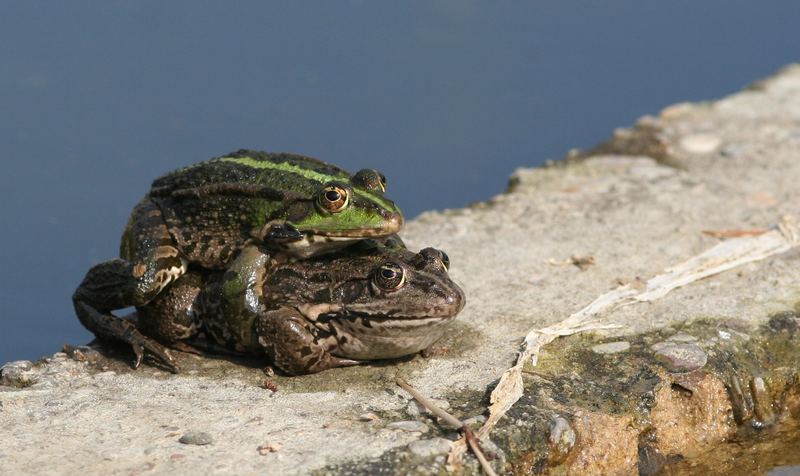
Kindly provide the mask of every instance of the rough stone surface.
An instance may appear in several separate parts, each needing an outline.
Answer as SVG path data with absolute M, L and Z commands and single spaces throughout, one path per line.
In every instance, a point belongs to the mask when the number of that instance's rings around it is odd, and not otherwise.
M 630 348 L 630 343 L 626 341 L 616 341 L 603 344 L 599 344 L 592 347 L 593 351 L 600 354 L 611 354 L 620 352 L 624 352 Z
M 674 372 L 690 372 L 701 368 L 707 363 L 707 355 L 698 345 L 691 343 L 682 343 L 664 342 L 653 346 L 656 357 L 659 361 L 663 362 L 669 371 Z
M 451 412 L 461 419 L 479 414 L 486 405 L 487 390 L 513 361 L 527 330 L 556 323 L 621 283 L 638 283 L 709 248 L 720 240 L 703 231 L 764 229 L 786 216 L 800 218 L 800 66 L 793 66 L 745 91 L 712 103 L 675 105 L 629 129 L 615 132 L 611 140 L 586 154 L 546 168 L 517 170 L 507 193 L 465 209 L 426 213 L 409 223 L 402 235 L 411 249 L 434 245 L 450 254 L 452 277 L 463 286 L 469 301 L 451 333 L 433 348 L 430 357 L 341 369 L 299 378 L 267 377 L 260 368 L 265 362 L 209 359 L 179 354 L 182 375 L 170 375 L 147 366 L 133 372 L 127 367 L 132 355 L 123 351 L 57 353 L 25 369 L 16 365 L 4 370 L 0 396 L 0 468 L 9 474 L 256 474 L 302 474 L 327 467 L 369 473 L 369 468 L 410 463 L 402 455 L 421 434 L 398 430 L 359 417 L 370 412 L 389 422 L 405 419 L 410 397 L 393 384 L 399 374 L 426 396 L 450 401 Z M 740 327 L 726 324 L 724 333 L 706 344 L 746 342 L 740 330 L 765 323 L 772 314 L 791 311 L 800 299 L 800 250 L 794 250 L 679 288 L 657 302 L 627 306 L 603 317 L 621 328 L 607 332 L 609 340 L 633 341 L 631 335 L 679 327 L 693 319 L 745 323 Z M 795 381 L 778 373 L 763 381 L 737 376 L 727 397 L 720 379 L 696 380 L 704 400 L 686 407 L 691 381 L 660 387 L 663 425 L 677 421 L 667 410 L 697 409 L 679 421 L 688 427 L 705 425 L 713 439 L 698 430 L 692 437 L 702 445 L 729 434 L 731 417 L 740 422 L 774 418 L 762 397 Z M 678 448 L 680 440 L 641 446 L 639 423 L 630 414 L 587 410 L 566 412 L 578 441 L 566 461 L 573 469 L 611 474 L 635 471 L 645 454 Z M 498 441 L 496 467 L 510 461 L 522 468 L 538 440 L 547 445 L 550 417 L 534 432 L 537 415 L 524 409 L 535 399 L 526 395 L 492 436 Z M 732 416 L 724 423 L 704 413 L 702 404 L 729 397 Z M 181 445 L 179 436 L 198 428 L 215 437 L 208 446 Z M 587 352 L 601 360 L 596 369 L 611 376 L 627 352 L 605 355 Z M 799 392 L 782 396 L 795 416 Z M 592 266 L 573 266 L 574 257 L 591 257 Z M 261 455 L 266 440 L 281 450 Z M 584 392 L 580 398 L 600 400 L 607 397 Z M 419 462 L 419 472 L 442 470 Z M 618 435 L 618 443 L 592 430 Z M 603 459 L 610 452 L 620 455 L 617 460 Z M 478 471 L 472 460 L 465 471 Z M 715 413 L 726 407 L 716 402 Z
M 416 456 L 421 457 L 427 457 L 448 454 L 452 446 L 452 442 L 444 438 L 437 438 L 415 441 L 409 444 L 409 451 Z
M 417 421 L 400 421 L 396 422 L 393 422 L 386 425 L 386 428 L 393 430 L 399 430 L 409 432 L 427 433 L 429 430 L 428 426 L 424 423 Z

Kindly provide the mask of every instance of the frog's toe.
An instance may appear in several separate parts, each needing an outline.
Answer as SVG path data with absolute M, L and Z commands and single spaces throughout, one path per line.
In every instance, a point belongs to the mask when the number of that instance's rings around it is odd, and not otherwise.
M 330 362 L 330 368 L 340 367 L 353 366 L 362 364 L 365 362 L 355 360 L 336 357 L 331 357 Z
M 135 355 L 135 358 L 132 366 L 134 370 L 139 368 L 143 360 L 144 352 L 142 346 L 137 343 L 132 343 L 131 346 L 133 351 Z
M 135 370 L 140 366 L 146 354 L 157 366 L 162 366 L 173 373 L 179 373 L 180 370 L 175 361 L 166 348 L 155 342 L 142 336 L 142 339 L 137 339 L 130 343 L 135 356 L 133 367 Z

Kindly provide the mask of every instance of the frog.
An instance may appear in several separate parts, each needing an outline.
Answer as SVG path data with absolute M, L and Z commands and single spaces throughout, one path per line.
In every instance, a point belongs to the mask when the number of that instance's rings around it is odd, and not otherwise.
M 119 258 L 100 263 L 89 269 L 73 296 L 74 308 L 81 323 L 98 337 L 130 343 L 140 363 L 145 353 L 155 354 L 169 366 L 170 356 L 144 338 L 129 322 L 118 317 L 112 311 L 132 306 L 143 307 L 192 267 L 211 270 L 223 270 L 247 243 L 258 243 L 270 252 L 301 260 L 319 254 L 334 252 L 361 239 L 387 237 L 401 230 L 404 219 L 401 210 L 385 195 L 386 177 L 375 169 L 363 169 L 352 175 L 337 166 L 299 154 L 273 153 L 243 149 L 168 173 L 154 181 L 149 192 L 133 209 L 122 237 Z
M 373 239 L 360 244 L 334 254 L 321 255 L 302 261 L 290 260 L 252 245 L 244 248 L 235 263 L 225 271 L 212 273 L 191 271 L 180 278 L 164 293 L 147 305 L 137 309 L 138 325 L 156 344 L 179 349 L 211 350 L 267 357 L 275 368 L 288 375 L 300 375 L 377 360 L 393 359 L 421 352 L 431 347 L 448 330 L 448 325 L 467 303 L 464 291 L 448 276 L 449 258 L 445 252 L 428 247 L 416 253 L 394 243 L 377 245 Z

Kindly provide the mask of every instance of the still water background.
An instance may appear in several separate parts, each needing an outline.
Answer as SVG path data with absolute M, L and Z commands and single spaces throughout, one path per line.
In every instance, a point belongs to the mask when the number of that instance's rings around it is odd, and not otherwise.
M 457 0 L 433 2 L 207 2 L 191 1 L 0 2 L 0 224 L 0 303 L 0 361 L 36 358 L 58 350 L 63 343 L 85 343 L 91 338 L 74 316 L 70 296 L 91 264 L 116 256 L 120 235 L 131 209 L 155 177 L 171 169 L 241 148 L 300 152 L 350 168 L 377 167 L 390 179 L 390 194 L 411 218 L 423 210 L 460 207 L 501 192 L 514 168 L 538 165 L 575 147 L 586 148 L 608 137 L 613 129 L 675 102 L 716 98 L 730 93 L 800 57 L 800 3 L 789 0 L 765 3 L 732 1 L 678 2 L 479 2 Z

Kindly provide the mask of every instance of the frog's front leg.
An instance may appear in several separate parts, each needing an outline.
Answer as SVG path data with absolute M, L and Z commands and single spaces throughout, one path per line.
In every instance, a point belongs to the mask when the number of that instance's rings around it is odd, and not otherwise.
M 256 320 L 255 330 L 258 337 L 258 341 L 272 359 L 275 366 L 286 373 L 294 375 L 314 373 L 337 367 L 357 365 L 363 362 L 336 357 L 329 353 L 323 341 L 325 337 L 295 309 L 284 307 L 274 310 L 266 311 Z
M 160 209 L 147 197 L 135 207 L 122 240 L 121 253 L 122 259 L 113 260 L 98 264 L 89 270 L 73 296 L 73 302 L 78 316 L 82 324 L 100 338 L 122 341 L 131 345 L 136 355 L 136 367 L 140 363 L 144 354 L 148 353 L 171 370 L 177 370 L 173 360 L 160 345 L 142 335 L 133 324 L 110 314 L 112 310 L 135 306 L 139 307 L 147 304 L 172 281 L 186 272 L 187 263 L 177 250 L 165 224 Z

